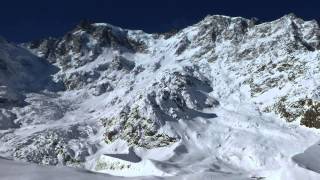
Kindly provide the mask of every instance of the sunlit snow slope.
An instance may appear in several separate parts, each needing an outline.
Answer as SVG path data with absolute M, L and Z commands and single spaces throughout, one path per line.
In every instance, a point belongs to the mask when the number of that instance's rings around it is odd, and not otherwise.
M 283 179 L 287 180 L 320 179 L 318 174 L 317 157 L 313 158 L 318 151 L 306 151 L 306 155 L 297 155 L 316 143 L 319 139 L 320 117 L 320 30 L 317 21 L 305 21 L 292 15 L 287 15 L 277 20 L 263 23 L 238 17 L 210 16 L 194 25 L 173 33 L 153 34 L 119 28 L 108 24 L 83 22 L 63 37 L 57 39 L 51 38 L 16 46 L 2 41 L 0 47 L 0 156 L 46 165 L 62 165 L 85 168 L 94 172 L 105 173 L 117 176 L 134 177 L 180 179 Z M 0 169 L 0 175 L 6 173 Z

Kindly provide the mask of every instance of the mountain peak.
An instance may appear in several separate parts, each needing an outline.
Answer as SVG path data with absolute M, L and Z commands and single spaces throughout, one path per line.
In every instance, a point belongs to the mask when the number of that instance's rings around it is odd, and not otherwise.
M 294 177 L 295 173 L 308 174 L 307 170 L 295 165 L 291 158 L 317 142 L 320 125 L 320 87 L 318 81 L 320 74 L 319 62 L 320 54 L 320 32 L 318 24 L 311 21 L 304 21 L 292 15 L 287 15 L 277 20 L 258 24 L 252 19 L 215 15 L 207 17 L 196 24 L 176 32 L 164 35 L 153 34 L 124 29 L 104 23 L 83 22 L 63 37 L 55 39 L 51 38 L 19 47 L 11 48 L 0 48 L 0 83 L 5 84 L 9 80 L 15 84 L 29 83 L 19 89 L 13 86 L 0 88 L 0 105 L 0 118 L 5 120 L 0 126 L 6 133 L 0 134 L 0 154 L 40 164 L 61 165 L 84 167 L 92 171 L 124 176 L 148 176 L 152 175 L 175 176 L 181 180 L 181 175 L 194 178 L 194 172 L 199 170 L 200 177 L 211 177 L 218 179 L 222 177 L 239 178 L 239 174 L 252 179 Z M 45 82 L 51 82 L 40 88 L 28 88 Z M 64 88 L 47 88 L 56 85 Z M 35 64 L 41 64 L 40 68 L 34 68 Z M 17 77 L 16 81 L 11 81 L 10 77 Z

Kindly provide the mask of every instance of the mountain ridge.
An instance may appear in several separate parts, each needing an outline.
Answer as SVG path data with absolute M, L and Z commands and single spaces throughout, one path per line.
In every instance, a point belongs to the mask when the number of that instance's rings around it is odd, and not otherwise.
M 179 176 L 196 172 L 210 172 L 210 177 L 242 175 L 248 179 L 269 178 L 288 179 L 302 175 L 317 177 L 306 170 L 295 166 L 291 159 L 295 155 L 302 152 L 319 140 L 320 115 L 319 88 L 317 80 L 320 75 L 320 29 L 317 21 L 305 21 L 291 14 L 274 21 L 256 24 L 256 20 L 218 15 L 208 16 L 200 22 L 172 34 L 150 34 L 137 30 L 129 30 L 102 23 L 82 23 L 63 37 L 55 39 L 48 39 L 16 46 L 3 42 L 7 46 L 16 51 L 30 51 L 26 58 L 20 58 L 23 53 L 16 53 L 17 57 L 8 55 L 8 50 L 4 49 L 0 56 L 6 67 L 16 60 L 24 68 L 37 68 L 37 63 L 47 60 L 47 66 L 56 69 L 47 75 L 43 72 L 28 72 L 23 76 L 39 83 L 42 87 L 29 92 L 12 87 L 1 81 L 4 87 L 0 89 L 1 107 L 1 116 L 5 123 L 0 133 L 0 155 L 41 164 L 84 167 L 93 171 L 126 176 Z M 138 157 L 142 160 L 138 162 L 119 158 L 121 154 L 130 154 L 124 157 Z M 22 106 L 15 104 L 11 97 L 21 101 Z M 9 95 L 14 92 L 19 92 L 23 97 Z M 2 68 L 0 73 L 8 74 L 8 69 Z M 44 81 L 40 81 L 41 74 L 46 77 Z M 15 73 L 24 72 L 18 69 Z M 10 108 L 6 108 L 10 101 Z

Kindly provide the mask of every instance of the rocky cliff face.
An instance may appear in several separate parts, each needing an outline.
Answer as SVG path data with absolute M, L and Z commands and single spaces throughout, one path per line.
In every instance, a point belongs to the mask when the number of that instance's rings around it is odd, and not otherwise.
M 220 174 L 244 174 L 248 177 L 258 177 L 259 172 L 273 172 L 283 165 L 291 167 L 290 157 L 302 151 L 317 140 L 319 131 L 313 128 L 320 128 L 320 106 L 318 81 L 320 74 L 320 29 L 317 21 L 305 21 L 292 15 L 287 15 L 277 20 L 260 24 L 255 21 L 238 17 L 210 16 L 196 24 L 171 34 L 148 34 L 141 31 L 126 30 L 108 24 L 98 23 L 92 24 L 84 22 L 61 38 L 55 39 L 51 38 L 24 44 L 19 48 L 5 42 L 0 47 L 1 98 L 0 153 L 4 155 L 37 163 L 55 165 L 60 164 L 91 167 L 95 170 L 95 163 L 101 169 L 103 162 L 99 159 L 101 154 L 119 154 L 133 148 L 136 155 L 143 159 L 157 160 L 156 166 L 166 174 L 177 175 L 185 172 L 192 173 L 197 170 Z M 128 166 L 120 166 L 115 170 L 106 165 L 108 173 L 115 174 Z

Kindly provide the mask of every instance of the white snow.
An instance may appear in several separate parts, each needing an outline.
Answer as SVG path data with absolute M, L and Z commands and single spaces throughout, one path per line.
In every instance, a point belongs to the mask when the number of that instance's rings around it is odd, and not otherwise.
M 87 171 L 63 167 L 44 167 L 0 159 L 0 179 L 103 179 L 122 179 L 119 176 L 149 179 L 254 179 L 281 180 L 320 179 L 318 161 L 314 160 L 320 151 L 315 143 L 319 141 L 319 130 L 299 125 L 300 119 L 290 123 L 279 116 L 273 108 L 281 97 L 287 96 L 289 102 L 317 96 L 319 70 L 317 66 L 320 55 L 320 50 L 308 51 L 299 43 L 296 50 L 289 45 L 297 42 L 293 37 L 291 23 L 302 23 L 300 30 L 307 42 L 313 42 L 315 37 L 310 28 L 318 28 L 311 22 L 301 22 L 288 15 L 278 20 L 250 27 L 246 32 L 238 32 L 241 27 L 241 21 L 250 21 L 242 18 L 232 18 L 224 16 L 209 16 L 202 21 L 181 31 L 166 40 L 163 35 L 156 36 L 139 31 L 125 30 L 108 24 L 96 23 L 94 27 L 105 26 L 117 31 L 125 31 L 130 39 L 144 41 L 147 47 L 144 52 L 122 52 L 118 49 L 107 47 L 93 60 L 78 67 L 79 61 L 85 61 L 93 52 L 86 52 L 82 55 L 70 50 L 69 55 L 74 56 L 70 66 L 63 70 L 58 62 L 54 65 L 60 68 L 59 72 L 52 73 L 49 77 L 56 81 L 61 79 L 73 82 L 74 78 L 78 88 L 66 90 L 52 90 L 44 88 L 31 92 L 24 92 L 26 106 L 1 109 L 16 114 L 16 119 L 2 118 L 7 125 L 13 122 L 22 126 L 18 128 L 0 125 L 0 155 L 19 159 L 35 161 L 41 164 L 62 164 L 64 156 L 69 153 L 73 161 L 64 165 L 85 167 L 89 171 L 109 174 L 114 176 L 89 173 Z M 112 129 L 120 129 L 130 125 L 115 124 L 111 127 L 104 127 L 104 119 L 122 121 L 120 113 L 125 107 L 139 109 L 139 115 L 151 120 L 159 126 L 157 133 L 175 137 L 178 141 L 163 147 L 146 148 L 132 145 L 124 139 L 117 139 L 111 143 L 106 143 L 104 134 Z M 13 99 L 18 97 L 15 92 L 1 86 L 0 96 L 7 96 Z M 179 56 L 176 51 L 185 36 L 191 42 Z M 92 49 L 99 41 L 82 30 L 78 35 L 84 34 L 89 37 L 88 46 Z M 105 83 L 110 89 L 97 95 L 95 89 Z M 134 68 L 126 67 L 116 67 L 118 63 L 134 63 Z M 184 109 L 179 108 L 179 99 L 185 101 Z M 24 72 L 32 78 L 38 76 L 33 72 Z M 48 158 L 38 157 L 38 149 L 40 155 L 48 152 Z M 296 76 L 292 81 L 288 77 L 292 73 Z M 213 32 L 218 37 L 212 42 Z M 123 62 L 116 58 L 120 56 L 124 58 Z M 33 56 L 31 62 L 39 62 Z M 167 91 L 170 97 L 165 100 Z M 139 130 L 142 135 L 146 130 Z M 157 138 L 150 143 L 157 143 Z M 213 25 L 215 32 L 210 31 Z

